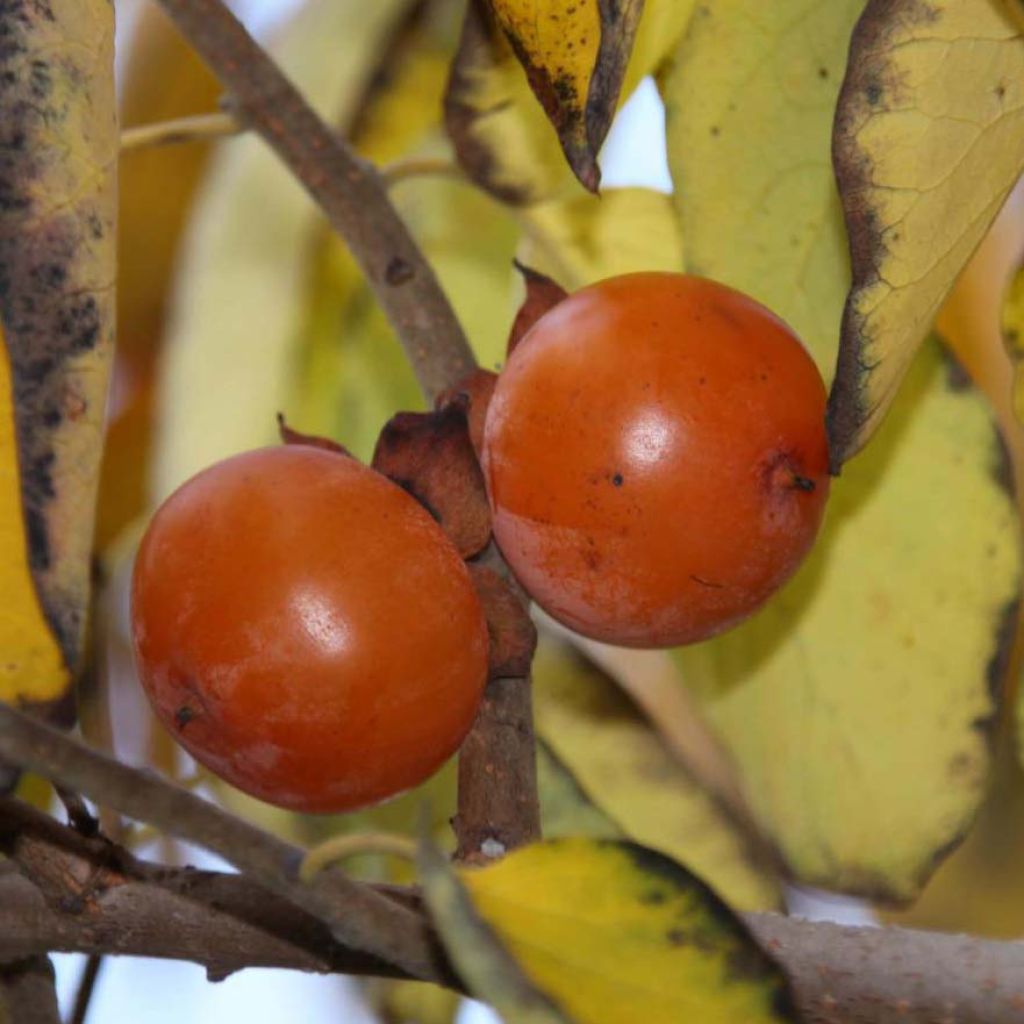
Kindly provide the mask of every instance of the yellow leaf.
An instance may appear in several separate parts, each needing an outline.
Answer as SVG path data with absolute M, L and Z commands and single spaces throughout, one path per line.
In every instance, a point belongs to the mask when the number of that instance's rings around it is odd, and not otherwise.
M 458 874 L 475 910 L 532 983 L 577 1024 L 675 1024 L 688 1021 L 719 1024 L 796 1020 L 789 988 L 779 968 L 758 948 L 737 918 L 710 890 L 670 859 L 629 841 L 576 839 L 547 841 L 514 851 L 502 860 L 483 869 L 465 869 Z M 464 936 L 452 941 L 442 919 L 441 930 L 457 963 Z
M 0 366 L 0 582 L 4 595 L 4 614 L 0 619 L 0 700 L 49 705 L 52 713 L 67 717 L 68 706 L 58 706 L 81 662 L 90 587 L 92 539 L 108 375 L 113 348 L 113 285 L 115 273 L 115 171 L 118 141 L 113 75 L 113 9 L 106 0 L 60 1 L 47 5 L 23 5 L 19 13 L 5 15 L 5 43 L 0 60 L 4 83 L 0 103 L 3 142 L 0 166 L 0 318 L 4 348 Z
M 492 1004 L 508 1024 L 583 1024 L 571 1020 L 527 979 L 520 967 L 497 940 L 493 932 L 474 910 L 466 890 L 444 855 L 428 843 L 422 843 L 417 860 L 423 894 L 431 915 L 459 975 L 471 992 Z
M 547 838 L 557 838 L 571 835 L 616 838 L 622 837 L 622 832 L 609 817 L 589 801 L 570 772 L 539 736 L 536 743 L 538 787 L 541 811 L 542 833 Z
M 1003 334 L 1008 353 L 1014 365 L 1013 398 L 1014 411 L 1019 421 L 1024 422 L 1024 267 L 1014 274 L 1003 300 L 1002 319 Z
M 770 867 L 760 862 L 738 828 L 708 794 L 689 777 L 649 725 L 609 678 L 564 645 L 545 638 L 540 644 L 534 665 L 535 716 L 538 733 L 589 799 L 630 838 L 674 857 L 716 889 L 733 906 L 746 910 L 774 908 L 780 897 Z
M 1004 8 L 1014 22 L 1020 29 L 1024 30 L 1024 0 L 1000 0 Z
M 530 90 L 531 81 L 560 131 L 566 154 L 583 184 L 595 188 L 598 180 L 597 153 L 618 102 L 625 101 L 642 78 L 657 69 L 675 44 L 689 19 L 695 0 L 650 0 L 614 5 L 604 0 L 559 0 L 551 4 L 533 0 L 476 0 L 469 4 L 445 102 L 446 123 L 461 165 L 475 182 L 508 203 L 523 204 L 581 194 L 566 173 L 557 135 Z M 533 73 L 529 82 L 516 56 Z M 602 19 L 610 26 L 602 33 Z
M 534 93 L 557 132 L 570 167 L 588 190 L 596 191 L 601 178 L 596 159 L 609 127 L 617 104 L 644 2 L 641 0 L 495 0 L 487 0 L 523 66 Z
M 457 1017 L 461 1000 L 460 996 L 450 989 L 429 983 L 383 979 L 365 979 L 363 983 L 364 998 L 377 1013 L 382 1021 L 392 1024 L 451 1024 Z
M 666 108 L 668 156 L 686 251 L 686 270 L 726 282 L 755 297 L 786 319 L 806 343 L 824 375 L 832 373 L 843 303 L 849 283 L 847 244 L 830 158 L 831 125 L 852 29 L 865 0 L 780 0 L 753 6 L 746 0 L 714 0 L 699 7 L 669 69 L 659 81 Z
M 812 884 L 897 901 L 911 900 L 944 854 L 962 838 L 985 792 L 1003 651 L 1020 583 L 1019 526 L 1013 500 L 1006 490 L 1003 453 L 985 404 L 933 341 L 916 360 L 894 409 L 878 439 L 835 485 L 824 530 L 813 553 L 793 581 L 751 620 L 726 636 L 673 652 L 685 680 L 742 769 L 748 798 L 799 880 Z
M 598 197 L 584 195 L 569 200 L 538 203 L 519 212 L 525 236 L 518 255 L 523 263 L 551 277 L 568 290 L 572 291 L 603 278 L 641 270 L 681 270 L 683 265 L 683 244 L 669 195 L 642 188 L 607 189 Z
M 306 303 L 305 260 L 321 219 L 313 202 L 260 138 L 242 137 L 217 153 L 194 208 L 192 223 L 180 257 L 184 272 L 173 299 L 172 322 L 161 381 L 154 489 L 159 499 L 207 464 L 234 453 L 274 441 L 276 434 L 275 412 L 285 409 L 292 390 L 293 358 Z M 317 0 L 302 7 L 272 50 L 310 102 L 334 123 L 343 126 L 350 124 L 384 46 L 412 0 L 385 0 L 369 5 L 352 0 Z
M 508 41 L 493 18 L 484 0 L 469 3 L 444 102 L 445 122 L 461 166 L 474 182 L 508 204 L 525 204 L 566 191 L 577 192 L 579 187 L 567 175 L 558 137 L 532 95 L 524 73 Z
M 851 241 L 853 283 L 843 322 L 839 359 L 828 410 L 831 456 L 836 467 L 863 447 L 881 422 L 917 348 L 958 275 L 981 240 L 1024 168 L 1024 40 L 1004 9 L 990 0 L 937 0 L 926 5 L 914 0 L 870 0 L 853 36 L 849 68 L 837 111 L 834 146 L 836 167 Z

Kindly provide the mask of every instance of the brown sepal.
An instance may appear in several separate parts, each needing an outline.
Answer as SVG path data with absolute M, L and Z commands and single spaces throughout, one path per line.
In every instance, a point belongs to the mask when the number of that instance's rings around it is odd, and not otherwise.
M 567 291 L 550 278 L 514 260 L 514 266 L 523 276 L 526 289 L 526 296 L 514 320 L 510 333 L 507 346 L 507 355 L 511 354 L 522 338 L 539 319 L 568 296 Z
M 471 562 L 468 566 L 486 617 L 490 641 L 489 656 L 489 678 L 515 678 L 528 676 L 537 642 L 537 630 L 528 613 L 527 609 L 511 584 L 492 568 Z
M 440 409 L 452 403 L 462 403 L 466 411 L 470 439 L 478 457 L 482 454 L 484 427 L 488 407 L 499 377 L 494 372 L 477 368 L 456 385 L 439 394 L 434 407 Z
M 384 427 L 378 439 L 372 462 L 373 468 L 387 476 L 418 500 L 436 519 L 464 559 L 482 551 L 490 539 L 491 518 L 481 469 L 470 438 L 465 400 L 454 400 L 442 408 L 426 413 L 399 412 Z
M 342 445 L 328 438 L 312 435 L 304 434 L 293 429 L 286 422 L 283 414 L 279 412 L 277 416 L 280 437 L 282 442 L 287 445 L 303 445 L 318 448 L 350 457 L 354 456 Z

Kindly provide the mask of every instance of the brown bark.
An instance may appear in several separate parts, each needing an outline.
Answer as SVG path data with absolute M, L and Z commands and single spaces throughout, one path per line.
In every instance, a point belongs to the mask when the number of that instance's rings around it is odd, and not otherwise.
M 127 817 L 151 824 L 167 834 L 191 841 L 222 856 L 258 884 L 290 900 L 329 926 L 337 939 L 351 947 L 381 957 L 412 976 L 428 978 L 436 974 L 438 952 L 423 918 L 373 891 L 346 878 L 339 870 L 327 869 L 306 885 L 297 880 L 303 851 L 231 815 L 211 803 L 149 773 L 125 766 L 0 702 L 0 758 L 30 770 Z

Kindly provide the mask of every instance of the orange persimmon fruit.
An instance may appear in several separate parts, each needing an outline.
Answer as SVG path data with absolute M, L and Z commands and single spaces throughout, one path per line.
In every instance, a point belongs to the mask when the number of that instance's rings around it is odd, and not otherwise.
M 794 333 L 771 312 L 747 296 L 713 281 L 682 274 L 647 272 L 608 279 L 574 293 L 543 315 L 516 346 L 497 382 L 484 427 L 483 462 L 498 546 L 525 589 L 553 618 L 589 637 L 624 646 L 657 647 L 693 643 L 729 628 L 753 612 L 793 573 L 814 543 L 829 492 L 824 383 L 814 363 Z
M 475 716 L 487 675 L 488 635 L 484 615 L 465 564 L 430 514 L 397 485 L 348 456 L 299 444 L 251 451 L 219 462 L 186 481 L 156 512 L 141 543 L 132 580 L 132 621 L 138 673 L 159 718 L 196 759 L 233 785 L 271 804 L 308 812 L 340 812 L 371 804 L 416 785 L 436 770 L 459 746 Z

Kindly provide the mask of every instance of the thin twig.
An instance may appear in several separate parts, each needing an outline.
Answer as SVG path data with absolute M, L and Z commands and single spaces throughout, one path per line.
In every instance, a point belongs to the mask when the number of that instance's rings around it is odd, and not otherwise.
M 360 159 L 315 113 L 292 84 L 220 0 L 161 0 L 163 7 L 230 94 L 240 119 L 262 136 L 314 198 L 352 252 L 401 341 L 423 391 L 432 399 L 461 379 L 476 366 L 469 344 L 432 270 L 387 197 L 385 184 L 373 166 Z
M 297 880 L 304 851 L 231 815 L 208 802 L 149 773 L 130 768 L 88 748 L 60 732 L 0 702 L 0 757 L 116 810 L 130 818 L 151 823 L 169 835 L 188 840 L 218 854 L 264 886 L 288 898 L 329 925 L 339 941 L 391 961 L 413 976 L 428 977 L 433 973 L 434 948 L 420 918 L 334 870 L 323 871 L 307 886 Z
M 389 188 L 408 180 L 425 177 L 452 177 L 464 180 L 470 184 L 461 167 L 450 159 L 440 158 L 409 158 L 394 161 L 381 167 L 379 173 Z
M 352 833 L 335 836 L 312 848 L 307 852 L 299 868 L 299 878 L 306 883 L 327 867 L 354 856 L 365 855 L 386 855 L 412 862 L 416 859 L 417 843 L 408 836 L 388 833 Z
M 122 129 L 120 147 L 122 153 L 144 148 L 213 140 L 235 136 L 245 131 L 246 127 L 232 112 L 211 112 Z
M 78 986 L 71 1014 L 69 1018 L 69 1024 L 85 1024 L 98 978 L 102 969 L 104 961 L 103 955 L 98 953 L 91 953 L 88 957 Z

